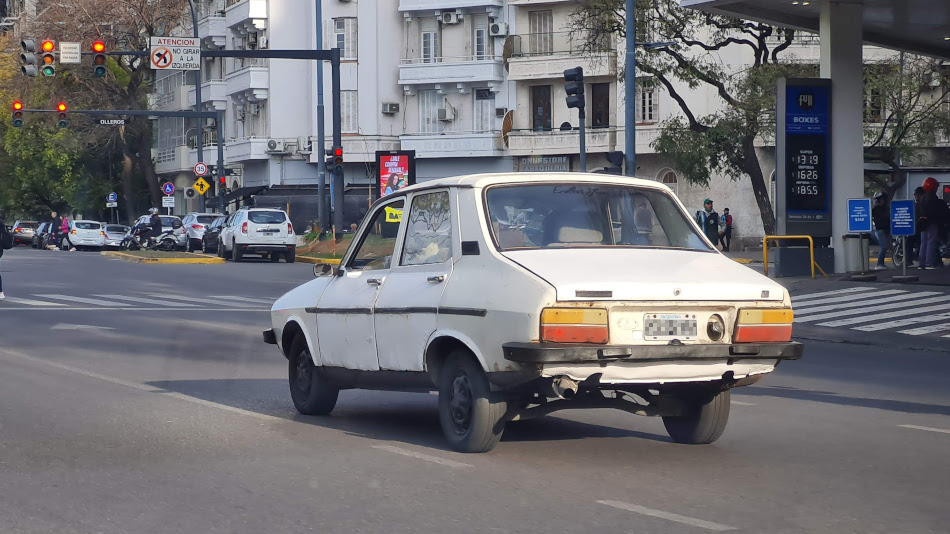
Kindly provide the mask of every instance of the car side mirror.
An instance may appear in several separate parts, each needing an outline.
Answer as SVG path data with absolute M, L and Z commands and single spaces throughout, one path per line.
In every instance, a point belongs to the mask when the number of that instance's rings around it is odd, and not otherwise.
M 313 270 L 315 277 L 330 276 L 339 276 L 342 272 L 339 266 L 326 263 L 314 264 Z

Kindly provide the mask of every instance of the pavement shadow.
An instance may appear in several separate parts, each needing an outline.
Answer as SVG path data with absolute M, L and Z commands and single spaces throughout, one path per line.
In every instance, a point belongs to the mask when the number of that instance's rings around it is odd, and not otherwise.
M 895 400 L 844 396 L 833 392 L 797 389 L 792 387 L 766 386 L 751 386 L 742 388 L 742 396 L 773 397 L 808 401 L 878 409 L 913 414 L 929 414 L 950 416 L 950 406 Z
M 205 380 L 174 380 L 149 382 L 148 385 L 211 402 L 326 428 L 343 431 L 348 434 L 381 441 L 406 443 L 436 449 L 447 450 L 438 419 L 437 396 L 428 394 L 354 390 L 343 391 L 336 409 L 330 417 L 311 417 L 298 414 L 291 404 L 286 379 L 209 379 Z M 597 438 L 637 438 L 667 442 L 672 441 L 666 436 L 551 417 L 508 423 L 502 442 L 532 442 L 574 440 Z

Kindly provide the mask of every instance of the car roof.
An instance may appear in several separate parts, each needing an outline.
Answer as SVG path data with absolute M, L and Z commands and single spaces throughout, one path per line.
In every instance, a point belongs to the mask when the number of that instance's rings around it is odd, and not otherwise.
M 651 179 L 635 178 L 607 174 L 587 173 L 574 173 L 556 172 L 534 173 L 511 172 L 509 173 L 492 173 L 465 175 L 425 181 L 400 190 L 397 193 L 417 191 L 427 189 L 445 187 L 456 187 L 479 188 L 501 184 L 561 183 L 565 182 L 610 184 L 621 185 L 632 185 L 662 189 L 672 191 L 666 186 Z

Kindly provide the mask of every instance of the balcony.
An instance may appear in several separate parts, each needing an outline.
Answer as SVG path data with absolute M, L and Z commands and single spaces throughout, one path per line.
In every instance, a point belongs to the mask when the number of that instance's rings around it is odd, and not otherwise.
M 177 111 L 185 109 L 194 104 L 189 104 L 189 92 L 194 86 L 180 85 L 171 88 L 167 91 L 159 93 L 153 93 L 150 97 L 150 109 L 157 111 Z
M 237 163 L 250 160 L 265 160 L 270 158 L 267 152 L 267 148 L 268 138 L 240 138 L 228 141 L 226 145 L 226 161 L 228 164 Z
M 268 99 L 269 89 L 269 73 L 267 67 L 259 66 L 249 66 L 235 71 L 227 75 L 226 80 L 226 95 L 236 95 L 250 102 L 255 102 Z
M 509 133 L 509 151 L 512 156 L 535 155 L 570 154 L 579 154 L 579 135 L 577 130 L 557 130 L 545 131 L 523 130 L 515 130 Z M 599 153 L 617 150 L 617 133 L 615 128 L 586 129 L 586 153 Z
M 506 155 L 501 132 L 461 132 L 459 133 L 431 134 L 408 134 L 400 137 L 402 150 L 415 150 L 417 157 L 428 158 L 490 157 Z
M 207 109 L 223 111 L 227 109 L 227 82 L 219 80 L 212 80 L 202 84 L 201 88 L 202 96 L 202 107 Z M 196 102 L 196 91 L 192 86 L 189 91 L 188 100 L 189 104 L 193 107 Z
M 185 145 L 166 147 L 154 149 L 155 171 L 158 175 L 167 174 L 171 174 L 189 171 L 193 169 L 193 164 L 190 163 L 189 147 Z
M 501 57 L 492 57 L 485 59 L 476 59 L 470 55 L 463 57 L 450 57 L 438 58 L 432 62 L 424 62 L 420 59 L 403 60 L 399 68 L 399 84 L 406 86 L 429 84 L 441 85 L 446 84 L 461 89 L 468 85 L 475 84 L 493 86 L 501 83 L 504 79 L 504 66 Z
M 228 0 L 228 4 L 226 10 L 226 23 L 227 27 L 232 28 L 240 33 L 256 32 L 267 28 L 267 0 Z
M 198 21 L 198 35 L 203 44 L 210 46 L 208 47 L 224 48 L 226 44 L 228 28 L 225 17 L 221 16 L 208 16 Z
M 375 162 L 375 155 L 376 151 L 394 151 L 400 149 L 400 145 L 399 138 L 391 136 L 376 136 L 348 135 L 342 137 L 342 144 L 344 153 L 347 161 L 352 162 L 370 163 Z M 316 149 L 310 155 L 309 159 L 310 163 L 316 163 L 325 156 Z
M 579 66 L 583 67 L 585 77 L 617 77 L 617 58 L 615 44 L 612 39 L 606 38 L 598 43 L 591 43 L 582 37 L 567 31 L 547 33 L 512 35 L 512 54 L 509 60 L 509 80 L 562 79 L 564 70 Z
M 417 11 L 452 10 L 466 8 L 503 7 L 505 3 L 501 0 L 400 0 L 398 10 L 402 12 Z

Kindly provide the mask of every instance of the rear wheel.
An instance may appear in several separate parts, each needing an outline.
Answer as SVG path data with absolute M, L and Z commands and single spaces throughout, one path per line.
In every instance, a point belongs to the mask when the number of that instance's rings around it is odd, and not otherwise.
M 280 254 L 275 252 L 269 254 L 269 258 L 272 263 L 276 263 L 279 262 L 280 258 Z
M 218 240 L 217 245 L 217 249 L 216 249 L 218 257 L 225 259 L 227 258 L 226 254 L 226 250 L 224 246 L 224 243 L 220 240 Z
M 292 399 L 296 409 L 303 415 L 327 415 L 333 410 L 337 401 L 339 390 L 332 385 L 323 375 L 321 371 L 314 365 L 308 345 L 302 336 L 298 336 L 292 344 L 289 362 L 289 383 Z
M 501 439 L 504 428 L 503 418 L 507 407 L 505 402 L 491 400 L 490 384 L 484 372 L 471 354 L 461 350 L 457 350 L 450 354 L 440 372 L 439 385 L 439 407 L 440 421 L 444 434 L 452 449 L 461 452 L 486 452 L 494 448 Z
M 291 249 L 291 250 L 287 252 L 285 257 L 286 263 L 295 263 L 295 249 Z
M 664 425 L 674 442 L 686 444 L 707 444 L 715 442 L 722 434 L 727 424 L 730 412 L 731 398 L 730 391 L 726 390 L 712 395 L 701 395 L 684 400 L 687 405 L 686 414 L 681 416 L 663 416 Z
M 243 254 L 240 249 L 237 245 L 236 242 L 232 242 L 231 258 L 233 262 L 242 262 Z
M 186 252 L 192 253 L 196 252 L 197 246 L 196 248 L 195 242 L 196 240 L 190 238 L 186 238 Z

